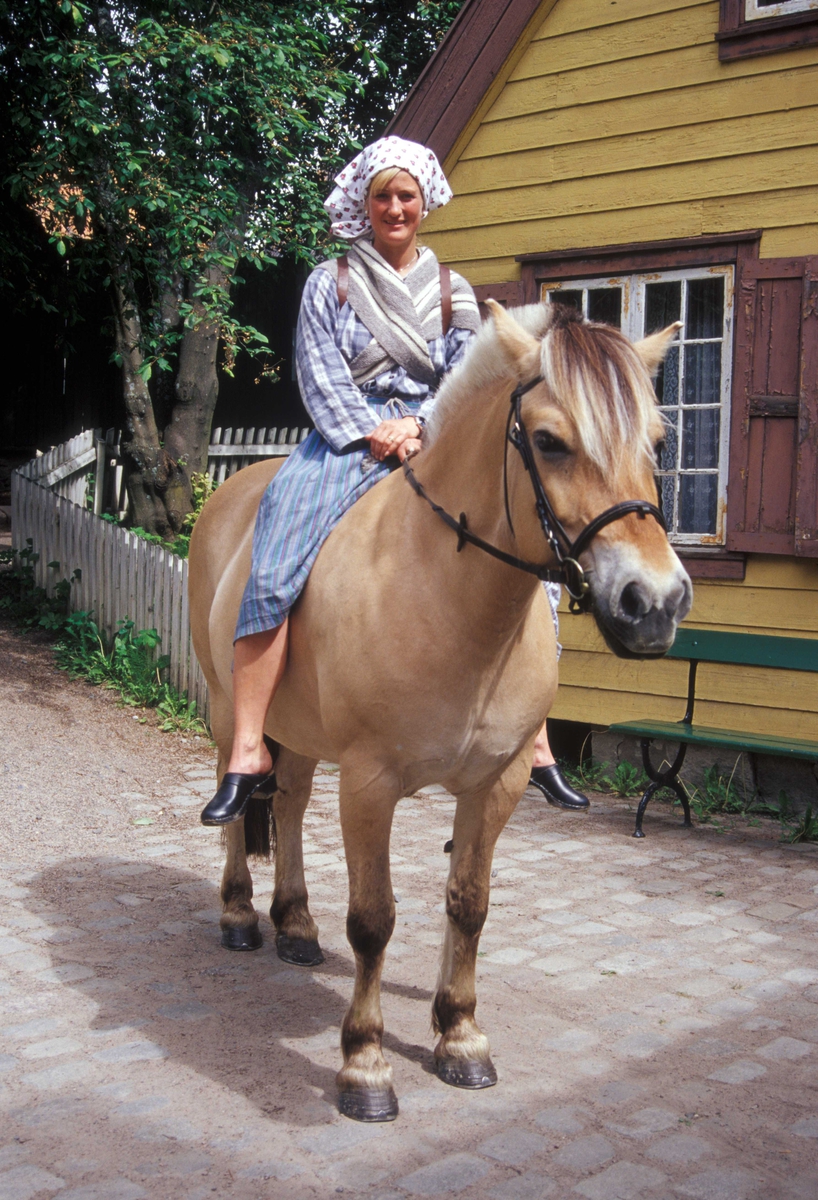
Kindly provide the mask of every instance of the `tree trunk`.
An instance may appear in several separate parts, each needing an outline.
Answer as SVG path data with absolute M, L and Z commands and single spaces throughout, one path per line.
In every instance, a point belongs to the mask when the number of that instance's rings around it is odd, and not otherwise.
M 186 329 L 181 345 L 175 392 L 175 403 L 170 422 L 165 431 L 165 451 L 175 463 L 177 468 L 167 487 L 165 502 L 169 520 L 178 528 L 192 506 L 190 475 L 207 470 L 207 456 L 213 416 L 218 396 L 217 360 L 219 345 L 219 321 L 207 318 L 201 301 L 193 300 L 192 326 Z M 214 267 L 208 272 L 207 283 L 209 288 L 216 286 L 229 290 L 229 277 L 219 268 Z
M 123 376 L 123 397 L 126 414 L 126 437 L 123 441 L 122 450 L 125 461 L 132 524 L 165 537 L 171 534 L 162 496 L 166 488 L 168 472 L 167 455 L 161 446 L 151 398 L 146 381 L 140 372 L 143 362 L 139 318 L 123 284 L 123 275 L 127 275 L 127 268 L 120 262 L 112 271 L 117 351 L 121 359 Z

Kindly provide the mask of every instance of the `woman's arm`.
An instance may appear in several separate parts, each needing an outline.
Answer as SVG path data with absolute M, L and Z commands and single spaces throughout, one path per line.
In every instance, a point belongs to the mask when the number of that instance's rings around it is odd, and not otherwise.
M 304 404 L 317 430 L 336 452 L 341 452 L 351 444 L 366 437 L 379 425 L 380 420 L 352 379 L 348 364 L 334 341 L 339 312 L 336 281 L 327 270 L 317 269 L 308 278 L 301 301 L 296 338 L 296 362 L 298 382 Z

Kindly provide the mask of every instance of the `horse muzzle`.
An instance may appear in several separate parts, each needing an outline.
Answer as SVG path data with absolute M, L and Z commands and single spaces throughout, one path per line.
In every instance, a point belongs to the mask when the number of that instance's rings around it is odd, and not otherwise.
M 673 643 L 678 625 L 689 612 L 692 602 L 692 585 L 680 562 L 669 578 L 658 578 L 647 572 L 637 575 L 633 572 L 619 573 L 607 589 L 597 576 L 593 600 L 593 611 L 599 627 L 608 645 L 621 658 L 649 658 L 664 655 Z

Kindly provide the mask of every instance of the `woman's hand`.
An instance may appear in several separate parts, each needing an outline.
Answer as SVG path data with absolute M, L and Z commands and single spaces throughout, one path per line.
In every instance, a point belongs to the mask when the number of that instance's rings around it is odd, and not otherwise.
M 398 450 L 398 459 L 402 463 L 408 458 L 410 458 L 421 450 L 422 444 L 420 438 L 407 438 L 401 445 Z
M 397 455 L 403 462 L 403 457 L 399 454 L 399 450 L 407 440 L 417 441 L 421 431 L 419 423 L 414 417 L 410 416 L 404 418 L 384 420 L 375 430 L 365 436 L 370 445 L 370 450 L 373 456 L 379 461 L 384 461 L 387 457 Z

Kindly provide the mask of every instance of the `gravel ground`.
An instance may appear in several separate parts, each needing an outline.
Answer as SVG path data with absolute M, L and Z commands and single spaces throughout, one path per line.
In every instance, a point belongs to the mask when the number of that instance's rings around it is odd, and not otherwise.
M 437 787 L 400 804 L 393 841 L 398 920 L 384 975 L 385 1047 L 394 1068 L 402 1114 L 392 1126 L 362 1126 L 340 1118 L 334 1107 L 339 1027 L 351 991 L 352 957 L 344 936 L 345 874 L 337 816 L 337 774 L 322 767 L 306 822 L 307 880 L 327 962 L 314 972 L 279 963 L 270 936 L 256 955 L 234 955 L 219 948 L 217 884 L 222 860 L 216 835 L 198 825 L 198 809 L 213 788 L 214 754 L 205 741 L 162 734 L 108 694 L 56 672 L 43 642 L 0 628 L 3 775 L 0 796 L 0 1200 L 109 1200 L 348 1196 L 392 1200 L 423 1196 L 528 1200 L 581 1196 L 596 1200 L 818 1198 L 818 847 L 780 845 L 773 826 L 682 829 L 669 807 L 651 805 L 643 843 L 631 840 L 632 805 L 596 797 L 590 817 L 559 813 L 526 794 L 497 848 L 492 905 L 479 957 L 478 1016 L 492 1043 L 500 1084 L 473 1095 L 446 1087 L 433 1076 L 429 1015 L 443 924 L 442 902 L 453 801 Z M 268 906 L 273 870 L 266 864 L 254 872 L 259 908 Z

